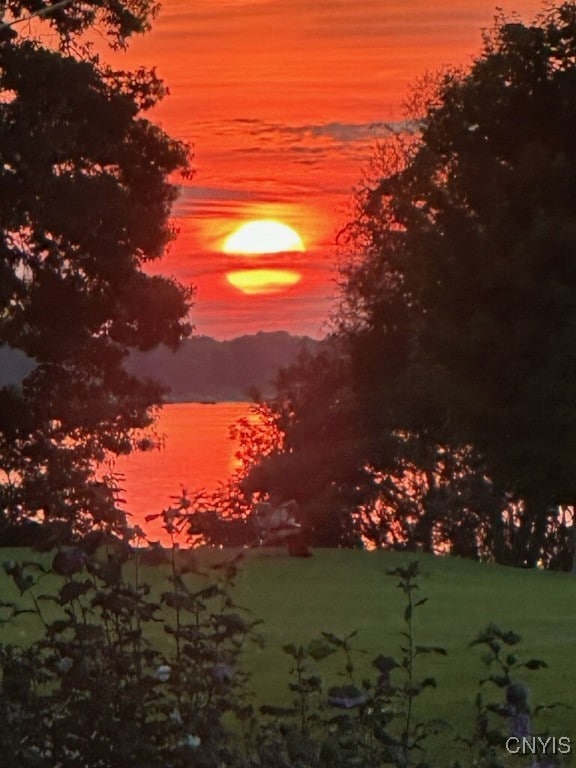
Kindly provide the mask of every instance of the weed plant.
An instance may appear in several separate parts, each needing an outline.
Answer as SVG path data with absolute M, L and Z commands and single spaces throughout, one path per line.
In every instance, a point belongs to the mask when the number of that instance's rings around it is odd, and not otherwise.
M 388 571 L 405 598 L 399 653 L 390 655 L 385 648 L 372 659 L 372 675 L 358 673 L 356 631 L 341 636 L 328 631 L 306 643 L 286 643 L 282 650 L 290 660 L 289 705 L 253 707 L 248 678 L 242 669 L 242 652 L 249 640 L 258 641 L 257 620 L 233 601 L 232 587 L 240 565 L 241 554 L 201 566 L 193 552 L 182 552 L 175 541 L 185 511 L 170 509 L 161 514 L 166 531 L 174 537 L 170 550 L 157 550 L 167 570 L 167 588 L 157 593 L 141 578 L 143 549 L 102 533 L 60 547 L 50 560 L 6 561 L 3 567 L 20 598 L 0 602 L 0 625 L 19 621 L 22 614 L 31 614 L 41 626 L 41 638 L 26 645 L 0 643 L 0 750 L 2 768 L 383 768 L 388 765 L 397 768 L 547 768 L 561 764 L 556 757 L 513 757 L 505 753 L 506 738 L 532 735 L 533 722 L 542 706 L 531 709 L 524 675 L 545 668 L 543 660 L 521 657 L 518 634 L 490 625 L 470 644 L 481 649 L 487 669 L 476 697 L 476 718 L 467 736 L 455 735 L 450 723 L 421 715 L 420 699 L 438 696 L 435 679 L 423 672 L 427 655 L 447 655 L 443 647 L 419 644 L 416 618 L 428 599 L 420 596 L 418 563 L 414 562 Z M 326 680 L 321 663 L 329 657 L 342 659 L 337 678 Z M 157 642 L 159 626 L 164 640 Z

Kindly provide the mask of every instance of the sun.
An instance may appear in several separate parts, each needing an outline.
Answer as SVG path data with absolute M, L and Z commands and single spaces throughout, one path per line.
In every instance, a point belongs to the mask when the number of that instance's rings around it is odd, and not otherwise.
M 291 227 L 283 223 L 273 220 L 264 219 L 246 222 L 225 239 L 222 250 L 227 254 L 254 255 L 287 252 L 301 252 L 305 250 L 303 242 L 299 234 Z

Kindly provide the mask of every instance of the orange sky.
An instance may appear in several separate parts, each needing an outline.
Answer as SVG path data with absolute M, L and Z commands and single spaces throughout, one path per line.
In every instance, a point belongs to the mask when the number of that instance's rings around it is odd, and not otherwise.
M 159 269 L 197 287 L 193 319 L 198 333 L 227 338 L 250 332 L 281 329 L 319 336 L 334 293 L 334 235 L 347 221 L 347 207 L 375 142 L 387 134 L 386 124 L 401 122 L 409 85 L 427 70 L 469 61 L 480 45 L 480 29 L 492 24 L 495 4 L 488 0 L 409 0 L 165 0 L 152 33 L 133 42 L 127 54 L 105 54 L 108 60 L 121 66 L 154 65 L 170 89 L 170 95 L 152 114 L 171 135 L 193 143 L 195 176 L 184 188 L 174 211 L 181 232 Z M 305 242 L 306 252 L 257 257 L 260 268 L 297 270 L 302 278 L 282 293 L 244 294 L 225 277 L 231 271 L 257 267 L 253 260 L 221 252 L 223 239 L 245 220 L 275 218 L 295 228 Z M 540 8 L 540 3 L 518 0 L 503 7 L 530 19 Z

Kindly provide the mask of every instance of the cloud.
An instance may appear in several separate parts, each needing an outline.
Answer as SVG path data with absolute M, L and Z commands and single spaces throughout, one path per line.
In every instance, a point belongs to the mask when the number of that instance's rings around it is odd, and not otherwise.
M 206 297 L 200 289 L 194 315 L 198 331 L 219 338 L 233 338 L 246 332 L 262 330 L 271 331 L 289 329 L 293 333 L 322 338 L 327 332 L 326 319 L 333 305 L 333 300 L 325 286 L 313 285 L 308 292 L 304 284 L 304 293 L 302 283 L 297 291 L 280 294 L 256 295 L 246 296 L 234 290 L 234 301 Z
M 338 143 L 345 143 L 368 139 L 372 141 L 387 138 L 395 134 L 408 131 L 412 132 L 416 127 L 413 121 L 378 122 L 360 123 L 334 121 L 325 123 L 309 123 L 301 124 L 275 123 L 257 119 L 235 118 L 227 121 L 227 131 L 233 133 L 236 125 L 240 130 L 242 136 L 250 135 L 256 137 L 284 136 L 303 139 L 328 138 Z
M 254 200 L 254 195 L 250 192 L 243 190 L 224 188 L 191 185 L 181 187 L 180 193 L 181 197 L 187 200 L 196 200 L 200 201 L 215 200 Z
M 295 192 L 303 188 L 291 189 L 289 185 L 281 191 L 275 193 L 262 189 L 265 183 L 271 184 L 271 179 L 251 179 L 251 189 L 233 187 L 235 188 L 195 186 L 181 186 L 179 196 L 174 206 L 173 215 L 177 218 L 183 218 L 193 216 L 205 219 L 222 219 L 235 220 L 245 208 L 255 205 L 280 204 L 293 201 Z
M 354 122 L 334 121 L 323 123 L 303 123 L 273 122 L 257 118 L 236 117 L 215 121 L 192 121 L 187 123 L 187 133 L 194 136 L 210 134 L 215 137 L 225 137 L 229 140 L 238 139 L 237 151 L 263 151 L 262 143 L 252 147 L 246 141 L 248 137 L 269 143 L 274 139 L 283 138 L 298 140 L 328 139 L 338 144 L 368 140 L 372 141 L 385 139 L 397 134 L 405 132 L 413 133 L 417 128 L 417 123 L 411 120 L 368 122 Z
M 243 116 L 231 117 L 216 121 L 190 121 L 186 123 L 186 132 L 194 138 L 201 175 L 204 169 L 219 168 L 219 173 L 195 193 L 196 200 L 241 200 L 290 201 L 297 194 L 299 199 L 320 194 L 324 196 L 350 194 L 361 173 L 361 168 L 373 154 L 375 145 L 403 132 L 414 132 L 416 123 L 410 121 L 376 122 L 329 121 L 325 122 L 283 122 Z

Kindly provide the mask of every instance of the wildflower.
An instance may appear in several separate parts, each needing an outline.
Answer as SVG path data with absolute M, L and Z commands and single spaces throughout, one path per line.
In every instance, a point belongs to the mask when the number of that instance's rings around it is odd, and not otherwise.
M 221 683 L 230 682 L 233 678 L 235 673 L 233 667 L 225 663 L 219 662 L 214 665 L 211 671 L 212 676 L 214 680 Z
M 201 743 L 201 738 L 196 735 L 187 734 L 183 741 L 183 745 L 192 749 L 197 749 Z
M 169 680 L 171 672 L 171 667 L 168 665 L 159 665 L 156 669 L 153 676 L 157 680 L 161 682 L 166 682 Z

